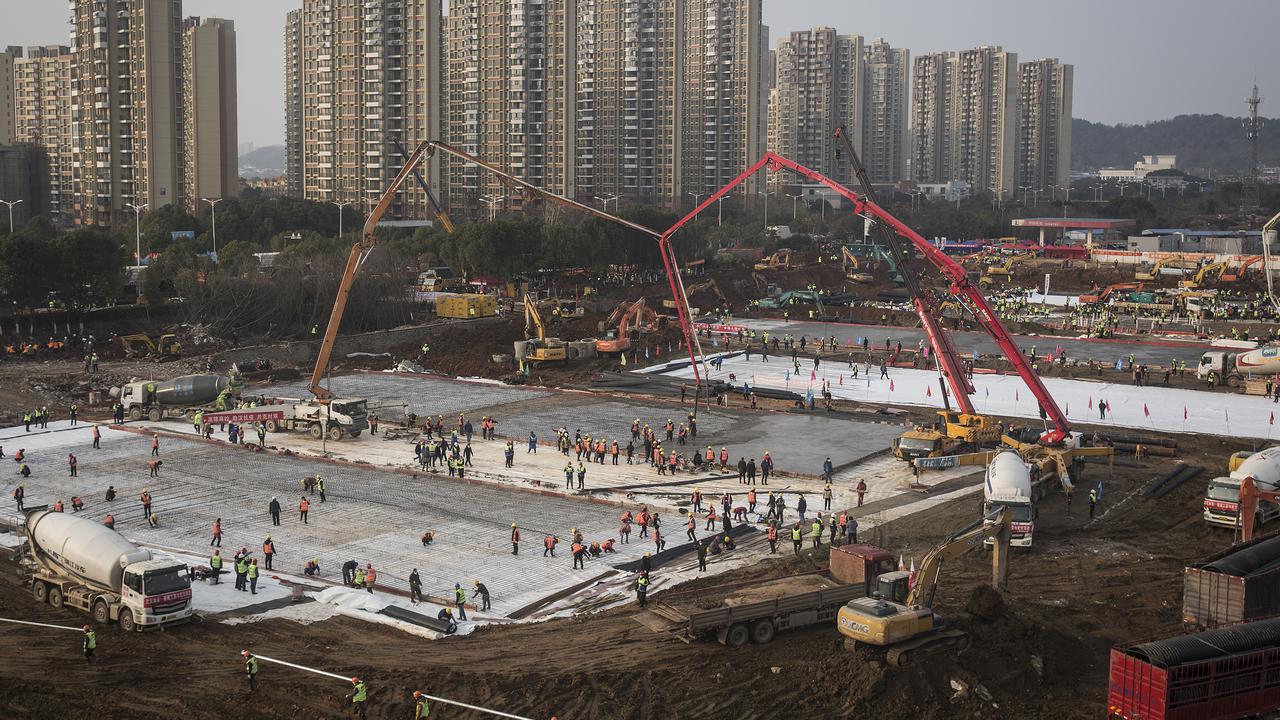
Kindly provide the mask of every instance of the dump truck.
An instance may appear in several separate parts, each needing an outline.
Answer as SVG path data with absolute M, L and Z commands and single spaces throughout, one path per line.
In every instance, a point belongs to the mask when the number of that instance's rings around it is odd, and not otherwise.
M 71 607 L 90 614 L 99 625 L 116 621 L 125 632 L 159 627 L 189 620 L 192 614 L 192 593 L 186 565 L 178 561 L 153 558 L 150 551 L 140 548 L 113 529 L 81 516 L 34 508 L 25 514 L 25 543 L 20 568 L 28 576 L 34 599 L 57 608 Z
M 167 416 L 186 416 L 198 410 L 223 410 L 231 408 L 230 399 L 234 391 L 232 377 L 207 373 L 177 377 L 166 381 L 134 381 L 110 390 L 110 395 L 122 405 L 131 419 L 139 420 L 145 417 L 154 423 Z
M 1203 505 L 1203 518 L 1206 523 L 1232 528 L 1237 526 L 1241 482 L 1247 477 L 1251 477 L 1259 491 L 1266 492 L 1280 491 L 1280 446 L 1265 449 L 1254 454 L 1242 462 L 1228 476 L 1215 478 L 1209 482 Z M 1280 515 L 1280 506 L 1275 501 L 1263 500 L 1256 504 L 1255 524 L 1261 525 Z
M 1036 513 L 1035 502 L 1035 493 L 1032 486 L 1030 467 L 1016 450 L 1004 450 L 994 456 L 986 468 L 982 512 L 983 517 L 989 517 L 1003 508 L 1009 511 L 1011 523 L 1010 546 L 1031 547 L 1033 539 Z M 988 537 L 985 541 L 988 546 L 995 541 Z
M 863 596 L 866 591 L 866 582 L 841 583 L 826 572 L 794 575 L 763 583 L 755 582 L 741 583 L 694 591 L 664 593 L 659 602 L 650 602 L 649 609 L 671 623 L 677 638 L 685 642 L 714 635 L 719 642 L 733 648 L 738 648 L 750 641 L 763 645 L 771 642 L 777 632 L 834 620 L 839 609 L 851 599 Z M 720 593 L 725 597 L 718 608 L 692 611 L 680 606 L 676 598 L 683 596 L 703 600 Z
M 1274 689 L 1274 661 L 1280 651 L 1280 619 L 1269 619 L 1153 641 L 1119 645 L 1111 649 L 1107 707 L 1110 720 L 1218 720 L 1264 716 L 1280 708 L 1280 696 Z
M 1241 545 L 1236 545 L 1196 561 L 1184 568 L 1183 624 L 1187 629 L 1200 630 L 1251 621 L 1274 615 L 1280 604 L 1280 533 L 1273 533 Z
M 1265 376 L 1280 373 L 1280 346 L 1268 346 L 1241 353 L 1234 353 L 1223 351 L 1208 351 L 1202 354 L 1197 370 L 1197 377 L 1202 379 L 1207 377 L 1213 371 L 1220 382 L 1224 382 L 1233 387 L 1239 385 L 1242 379 L 1251 375 Z

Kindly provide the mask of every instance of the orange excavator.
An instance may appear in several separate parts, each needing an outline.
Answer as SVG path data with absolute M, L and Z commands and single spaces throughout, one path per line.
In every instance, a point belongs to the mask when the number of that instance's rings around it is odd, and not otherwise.
M 1221 282 L 1235 282 L 1245 279 L 1248 269 L 1253 266 L 1263 261 L 1263 255 L 1257 255 L 1249 258 L 1237 268 L 1229 268 L 1220 275 Z
M 598 353 L 620 353 L 629 350 L 634 340 L 638 340 L 641 332 L 656 328 L 658 321 L 658 314 L 647 306 L 646 300 L 642 297 L 627 307 L 620 315 L 614 328 L 607 330 L 607 337 L 596 341 L 596 349 Z M 610 316 L 609 325 L 614 324 L 614 315 L 619 315 L 615 309 L 615 314 Z
M 1110 285 L 1100 291 L 1095 291 L 1092 293 L 1080 295 L 1078 300 L 1082 304 L 1088 304 L 1105 303 L 1109 296 L 1114 292 L 1128 290 L 1142 290 L 1145 284 L 1138 282 L 1125 282 Z
M 1246 543 L 1252 540 L 1256 518 L 1257 506 L 1260 501 L 1269 501 L 1274 502 L 1280 499 L 1280 491 L 1268 491 L 1259 489 L 1253 477 L 1243 478 L 1240 485 L 1238 518 L 1241 534 L 1241 542 Z

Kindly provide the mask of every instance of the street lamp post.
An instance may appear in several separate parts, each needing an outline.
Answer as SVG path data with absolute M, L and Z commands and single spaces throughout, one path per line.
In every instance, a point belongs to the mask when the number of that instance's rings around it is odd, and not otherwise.
M 1023 190 L 1024 196 L 1023 201 L 1023 205 L 1026 206 L 1027 202 L 1027 196 L 1029 189 L 1030 191 L 1030 186 L 1020 186 L 1019 189 Z
M 0 200 L 0 202 L 8 206 L 9 224 L 9 234 L 13 234 L 14 229 L 13 220 L 13 206 L 23 202 L 23 199 L 12 201 L 8 201 Z
M 216 260 L 217 255 L 216 232 L 216 204 L 222 201 L 222 198 L 217 198 L 213 199 L 207 198 L 201 198 L 202 201 L 210 204 L 211 212 L 213 253 Z
M 330 204 L 333 204 L 339 208 L 339 226 L 338 237 L 341 238 L 343 234 L 343 216 L 345 207 L 352 205 L 352 203 L 346 202 L 330 201 Z
M 724 195 L 717 199 L 717 226 L 720 226 L 722 223 L 722 212 L 723 202 L 731 197 L 730 195 Z
M 135 261 L 137 265 L 141 265 L 140 244 L 140 212 L 148 207 L 147 203 L 137 205 L 130 203 L 126 203 L 126 206 L 132 209 L 135 213 Z
M 764 197 L 764 216 L 763 227 L 768 228 L 768 204 L 769 192 L 757 192 L 757 194 Z
M 700 198 L 707 195 L 709 193 L 696 193 L 691 191 L 687 191 L 687 195 L 688 194 L 694 197 L 694 208 L 696 209 L 699 205 Z
M 608 202 L 614 202 L 615 212 L 617 212 L 617 200 L 619 199 L 619 195 L 615 194 L 611 194 L 605 197 L 594 196 L 594 199 L 602 203 L 602 208 L 606 213 L 608 210 Z
M 803 197 L 802 193 L 798 194 L 786 194 L 786 196 L 793 199 L 793 222 L 797 216 L 797 203 L 799 199 Z
M 479 199 L 488 206 L 489 212 L 489 219 L 492 223 L 496 218 L 496 206 L 505 200 L 505 196 L 492 195 L 490 196 L 483 196 Z

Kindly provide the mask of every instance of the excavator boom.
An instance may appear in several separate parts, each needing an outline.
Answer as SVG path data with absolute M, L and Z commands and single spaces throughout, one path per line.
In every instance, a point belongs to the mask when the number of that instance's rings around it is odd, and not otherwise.
M 925 556 L 917 572 L 918 579 L 906 598 L 905 605 L 932 607 L 942 565 L 947 561 L 972 549 L 988 539 L 995 539 L 993 550 L 993 586 L 1003 588 L 1007 582 L 1009 542 L 1012 524 L 1012 514 L 1002 507 L 992 518 L 986 518 L 976 527 L 963 531 L 931 549 Z

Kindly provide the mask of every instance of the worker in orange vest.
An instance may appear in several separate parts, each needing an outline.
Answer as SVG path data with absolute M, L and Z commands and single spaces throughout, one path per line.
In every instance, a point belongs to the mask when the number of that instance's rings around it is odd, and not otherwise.
M 302 496 L 299 504 L 300 520 L 307 524 L 307 517 L 310 503 L 305 496 Z
M 571 546 L 573 558 L 573 568 L 576 569 L 581 568 L 585 569 L 585 549 L 581 542 L 574 542 Z
M 365 572 L 364 585 L 367 591 L 371 594 L 373 593 L 373 588 L 377 575 L 376 570 L 372 567 L 371 563 L 367 563 Z
M 770 554 L 776 554 L 776 548 L 778 537 L 778 533 L 776 521 L 771 521 L 767 531 L 767 536 L 770 547 Z
M 690 513 L 686 526 L 688 539 L 692 542 L 696 542 L 697 539 L 695 533 L 696 519 L 693 513 Z
M 265 566 L 268 570 L 272 569 L 272 562 L 273 556 L 276 552 L 271 535 L 267 535 L 262 547 L 265 560 Z
M 512 523 L 511 528 L 511 541 L 513 549 L 512 552 L 513 555 L 518 555 L 518 547 L 520 540 L 520 534 L 519 529 L 516 523 Z
M 212 525 L 212 536 L 210 546 L 214 546 L 221 547 L 222 533 L 221 522 L 221 518 L 216 518 Z
M 754 513 L 757 500 L 756 499 L 756 491 L 753 486 L 748 492 L 747 496 L 748 504 L 748 513 Z
M 558 541 L 553 535 L 547 535 L 544 539 L 544 558 L 549 554 L 551 557 L 555 557 L 554 552 L 555 547 Z
M 729 456 L 727 452 L 727 448 L 722 448 L 719 457 L 721 473 L 727 471 L 727 467 Z

